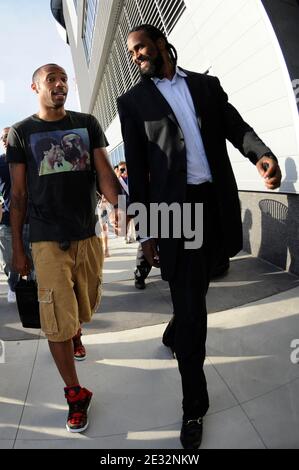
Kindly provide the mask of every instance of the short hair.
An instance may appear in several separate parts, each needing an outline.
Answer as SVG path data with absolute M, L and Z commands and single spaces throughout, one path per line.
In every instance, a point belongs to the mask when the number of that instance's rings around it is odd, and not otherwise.
M 4 127 L 1 132 L 0 139 L 0 141 L 4 141 L 6 139 L 10 129 L 10 127 L 6 126 L 8 127 Z M 5 139 L 4 137 L 5 135 Z
M 118 167 L 121 165 L 126 165 L 126 161 L 121 161 L 118 163 Z
M 52 144 L 54 145 L 58 145 L 58 142 L 54 139 L 50 137 L 45 137 L 38 141 L 37 142 L 35 146 L 35 152 L 36 156 L 43 158 L 44 156 L 44 152 L 50 150 Z
M 42 70 L 47 67 L 54 67 L 59 68 L 63 70 L 64 70 L 63 67 L 62 67 L 58 65 L 53 63 L 49 63 L 41 66 L 37 69 L 35 71 L 32 76 L 32 83 L 36 83 L 38 80 L 39 75 Z
M 72 142 L 74 140 L 78 140 L 82 146 L 84 144 L 83 139 L 78 133 L 72 132 L 70 132 L 65 134 L 61 137 L 61 141 L 60 142 L 63 148 L 65 147 L 67 137 Z M 71 140 L 70 138 L 71 136 Z
M 171 44 L 169 43 L 167 38 L 165 34 L 158 28 L 150 24 L 142 24 L 137 26 L 136 26 L 129 31 L 129 35 L 134 32 L 144 31 L 151 40 L 155 42 L 159 39 L 164 39 L 170 57 L 175 66 L 176 65 L 178 56 L 175 47 Z
M 5 126 L 2 130 L 1 134 L 8 133 L 10 129 L 10 126 Z

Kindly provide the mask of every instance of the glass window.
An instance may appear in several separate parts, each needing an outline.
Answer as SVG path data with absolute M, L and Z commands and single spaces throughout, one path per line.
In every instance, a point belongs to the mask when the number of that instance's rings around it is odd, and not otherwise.
M 98 0 L 85 0 L 84 4 L 83 25 L 83 30 L 82 34 L 83 42 L 87 61 L 88 65 L 90 61 L 93 42 L 93 37 L 95 25 L 97 8 L 98 6 Z
M 109 153 L 110 160 L 112 165 L 113 166 L 117 165 L 120 161 L 125 161 L 124 147 L 124 143 L 123 142 L 116 147 L 110 152 Z

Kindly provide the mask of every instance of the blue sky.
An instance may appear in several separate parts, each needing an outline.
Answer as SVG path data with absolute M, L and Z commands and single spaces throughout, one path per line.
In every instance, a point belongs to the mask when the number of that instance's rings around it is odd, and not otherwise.
M 70 90 L 66 105 L 67 109 L 79 110 L 79 105 L 75 90 L 75 78 L 70 49 L 60 36 L 56 23 L 50 9 L 50 0 L 0 0 L 0 16 L 1 20 L 0 33 L 0 43 L 1 47 L 0 60 L 0 129 L 19 121 L 38 111 L 38 104 L 36 96 L 30 88 L 33 71 L 41 65 L 54 62 L 64 67 L 68 73 Z

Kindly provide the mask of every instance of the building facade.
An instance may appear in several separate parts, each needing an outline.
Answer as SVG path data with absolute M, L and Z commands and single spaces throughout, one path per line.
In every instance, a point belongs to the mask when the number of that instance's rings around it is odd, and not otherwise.
M 244 249 L 298 275 L 299 273 L 299 249 L 297 249 L 299 236 L 299 182 L 298 178 L 299 164 L 299 61 L 297 51 L 299 35 L 299 4 L 298 0 L 181 0 L 54 0 L 56 12 L 62 13 L 72 53 L 82 111 L 93 113 L 99 120 L 109 140 L 109 151 L 112 165 L 124 159 L 123 146 L 115 99 L 138 81 L 138 71 L 132 64 L 126 48 L 127 35 L 130 29 L 139 23 L 151 23 L 161 28 L 178 51 L 178 64 L 187 69 L 218 76 L 231 101 L 246 120 L 278 157 L 283 174 L 283 181 L 280 190 L 273 193 L 266 190 L 255 168 L 228 143 L 229 153 L 239 188 L 244 226 Z

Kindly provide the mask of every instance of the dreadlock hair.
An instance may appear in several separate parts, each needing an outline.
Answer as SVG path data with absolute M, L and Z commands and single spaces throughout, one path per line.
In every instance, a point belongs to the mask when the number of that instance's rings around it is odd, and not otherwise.
M 129 34 L 134 33 L 132 32 L 144 31 L 152 41 L 156 42 L 157 40 L 161 38 L 165 41 L 168 52 L 172 62 L 176 66 L 178 57 L 177 52 L 174 46 L 168 42 L 166 35 L 160 30 L 156 27 L 150 24 L 143 24 L 137 26 L 130 30 Z

